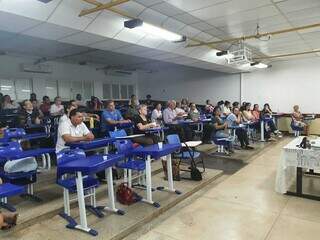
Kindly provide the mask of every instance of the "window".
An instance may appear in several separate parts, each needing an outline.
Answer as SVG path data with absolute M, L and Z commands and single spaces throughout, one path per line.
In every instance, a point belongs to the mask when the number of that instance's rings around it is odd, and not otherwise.
M 59 80 L 58 83 L 58 93 L 60 97 L 64 100 L 70 100 L 71 94 L 71 82 L 66 80 Z
M 119 89 L 119 85 L 117 84 L 112 84 L 112 98 L 115 99 L 120 99 Z
M 121 99 L 128 99 L 128 96 L 127 85 L 121 85 Z
M 131 96 L 131 95 L 135 94 L 134 87 L 134 85 L 128 85 L 128 98 L 132 97 Z
M 80 81 L 72 81 L 71 83 L 72 93 L 72 95 L 71 93 L 73 99 L 75 99 L 76 96 L 79 92 L 82 96 L 83 95 L 82 92 L 82 82 Z
M 57 90 L 57 81 L 53 80 L 45 80 L 45 95 L 47 96 L 52 100 L 58 95 Z
M 108 84 L 104 83 L 103 86 L 103 99 L 109 99 L 113 98 L 111 96 L 111 88 L 110 84 Z
M 14 100 L 16 99 L 15 91 L 14 80 L 2 79 L 0 79 L 0 89 L 2 94 L 5 95 L 10 95 L 11 99 Z
M 31 85 L 30 79 L 16 79 L 15 82 L 16 97 L 18 101 L 28 99 L 30 98 L 30 94 L 32 90 Z
M 93 86 L 92 81 L 84 81 L 83 88 L 84 86 L 83 97 L 85 99 L 90 99 L 93 94 Z

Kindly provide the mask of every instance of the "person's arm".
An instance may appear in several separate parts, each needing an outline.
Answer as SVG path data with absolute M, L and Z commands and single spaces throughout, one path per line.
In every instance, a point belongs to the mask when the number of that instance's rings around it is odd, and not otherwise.
M 140 131 L 145 131 L 143 130 L 149 129 L 155 126 L 154 125 L 153 123 L 149 123 L 144 125 L 141 123 L 139 123 L 136 125 L 137 127 Z
M 238 116 L 236 116 L 235 122 L 238 124 L 240 124 L 242 120 L 240 113 Z
M 94 135 L 89 130 L 83 122 L 82 124 L 82 128 L 83 136 L 75 137 L 76 136 L 71 136 L 71 134 L 67 132 L 68 133 L 62 134 L 62 136 L 63 140 L 67 143 L 77 142 L 82 141 L 90 141 L 94 139 Z M 68 123 L 63 123 L 64 125 Z

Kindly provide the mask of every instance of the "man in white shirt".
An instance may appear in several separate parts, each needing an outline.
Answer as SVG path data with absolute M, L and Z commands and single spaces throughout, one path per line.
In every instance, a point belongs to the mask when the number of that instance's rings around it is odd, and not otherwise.
M 70 112 L 69 116 L 70 120 L 68 121 L 64 121 L 59 124 L 58 130 L 58 134 L 56 146 L 56 151 L 57 153 L 62 150 L 66 148 L 66 143 L 70 143 L 82 141 L 90 141 L 94 139 L 94 135 L 91 133 L 83 122 L 83 116 L 81 112 L 77 109 L 75 109 Z
M 54 102 L 55 102 L 52 106 L 51 104 L 50 113 L 52 116 L 57 116 L 65 114 L 64 113 L 64 106 L 62 104 L 61 98 L 57 96 L 56 98 L 55 96 Z

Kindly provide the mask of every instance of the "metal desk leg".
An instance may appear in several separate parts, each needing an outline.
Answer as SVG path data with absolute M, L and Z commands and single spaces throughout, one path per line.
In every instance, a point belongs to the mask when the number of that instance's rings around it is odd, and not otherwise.
M 160 207 L 160 204 L 156 202 L 153 202 L 152 197 L 152 188 L 151 171 L 151 157 L 152 156 L 148 155 L 146 161 L 146 191 L 147 197 L 146 199 L 142 199 L 142 201 L 152 205 L 157 208 Z
M 261 132 L 259 133 L 261 133 L 261 137 L 260 141 L 263 142 L 265 141 L 264 134 L 264 122 L 262 119 L 260 123 Z
M 108 154 L 109 150 L 109 143 L 104 149 L 104 154 Z
M 116 208 L 115 205 L 115 200 L 114 193 L 113 182 L 112 167 L 110 167 L 106 169 L 105 172 L 107 179 L 108 194 L 109 200 L 108 206 L 103 207 L 103 210 L 104 210 L 116 213 L 119 215 L 124 215 L 125 213 L 124 211 Z M 102 207 L 98 207 L 98 209 L 101 209 Z
M 84 194 L 83 183 L 82 174 L 81 172 L 77 172 L 76 182 L 77 188 L 77 194 L 79 209 L 80 221 L 80 225 L 72 226 L 73 227 L 69 226 L 69 227 L 77 229 L 88 233 L 94 236 L 98 235 L 98 232 L 92 229 L 88 228 L 87 223 L 86 212 Z
M 161 191 L 163 190 L 164 191 L 172 192 L 177 194 L 181 194 L 181 192 L 177 190 L 174 189 L 173 175 L 172 172 L 172 163 L 171 154 L 170 154 L 166 156 L 167 163 L 167 167 L 168 183 L 168 188 L 162 187 L 158 187 L 157 189 Z

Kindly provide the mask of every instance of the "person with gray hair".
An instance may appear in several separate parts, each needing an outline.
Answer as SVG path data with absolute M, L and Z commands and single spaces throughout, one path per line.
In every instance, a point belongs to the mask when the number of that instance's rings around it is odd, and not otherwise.
M 148 129 L 153 128 L 159 126 L 155 123 L 152 123 L 147 117 L 147 105 L 143 104 L 142 104 L 138 106 L 138 112 L 139 114 L 135 116 L 133 120 L 135 128 L 134 129 L 134 133 L 137 134 L 145 134 L 145 136 L 139 137 L 133 139 L 133 142 L 140 144 L 144 146 L 150 145 L 158 143 L 160 139 L 157 135 L 146 133 L 147 128 Z

